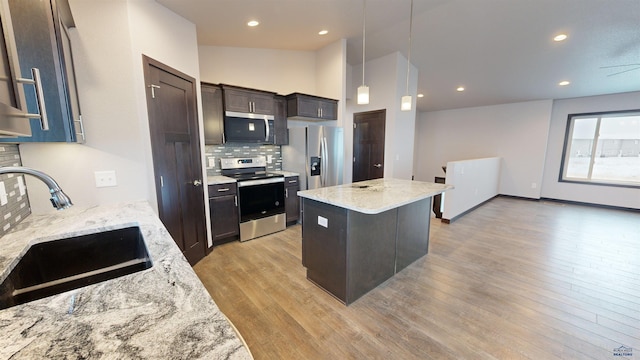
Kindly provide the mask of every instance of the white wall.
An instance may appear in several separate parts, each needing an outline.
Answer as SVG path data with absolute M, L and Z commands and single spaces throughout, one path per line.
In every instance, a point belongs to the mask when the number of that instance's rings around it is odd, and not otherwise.
M 348 87 L 347 106 L 344 120 L 345 136 L 345 182 L 352 182 L 353 134 L 353 114 L 368 111 L 386 109 L 385 142 L 385 160 L 384 178 L 410 179 L 413 174 L 414 156 L 413 147 L 416 113 L 415 104 L 417 88 L 417 69 L 412 65 L 410 75 L 409 92 L 414 95 L 414 105 L 411 111 L 405 112 L 400 110 L 400 100 L 406 91 L 406 73 L 407 59 L 398 52 L 365 62 L 365 84 L 369 86 L 370 96 L 370 103 L 366 105 L 357 105 L 356 98 L 357 87 L 362 84 L 362 66 L 352 66 L 349 71 L 352 82 Z
M 444 205 L 442 219 L 451 220 L 478 205 L 494 197 L 499 194 L 500 172 L 501 159 L 498 156 L 493 158 L 476 159 L 447 162 L 446 184 L 453 185 L 454 189 L 447 191 L 443 194 Z
M 346 107 L 346 84 L 345 80 L 346 76 L 346 39 L 342 39 L 321 49 L 316 52 L 316 71 L 315 75 L 316 81 L 316 86 L 315 95 L 339 100 L 338 107 L 338 122 L 330 125 L 337 126 L 342 126 Z
M 554 101 L 553 106 L 546 159 L 544 169 L 544 176 L 542 190 L 542 197 L 566 200 L 640 209 L 640 191 L 636 188 L 628 188 L 578 184 L 558 182 L 568 114 L 624 110 L 640 109 L 640 92 L 627 93 L 559 100 Z
M 539 199 L 546 151 L 552 100 L 529 102 L 422 113 L 416 125 L 414 172 L 417 180 L 433 181 L 435 176 L 444 176 L 441 166 L 451 161 L 488 157 L 502 157 L 499 194 Z
M 23 164 L 42 170 L 53 175 L 77 206 L 88 206 L 140 199 L 146 200 L 157 207 L 154 184 L 142 62 L 142 53 L 198 79 L 198 62 L 195 26 L 152 0 L 106 1 L 91 1 L 71 0 L 70 5 L 77 27 L 74 36 L 73 50 L 77 73 L 80 98 L 87 137 L 86 145 L 68 144 L 20 144 Z M 27 181 L 33 213 L 41 213 L 51 211 L 47 193 L 33 181 Z M 116 170 L 118 187 L 95 188 L 94 172 L 98 170 Z
M 311 51 L 303 51 L 245 48 L 208 46 L 199 46 L 199 59 L 201 80 L 205 82 L 234 85 L 275 92 L 284 95 L 295 92 L 307 93 L 316 95 L 316 61 L 316 53 Z

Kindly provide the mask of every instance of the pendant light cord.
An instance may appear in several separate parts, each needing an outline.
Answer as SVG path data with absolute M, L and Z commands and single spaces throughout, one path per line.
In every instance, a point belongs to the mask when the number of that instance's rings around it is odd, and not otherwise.
M 412 30 L 413 8 L 413 0 L 411 0 L 410 15 L 409 36 L 409 45 L 408 49 L 407 66 L 406 90 L 406 95 L 409 95 L 409 81 L 410 61 L 411 56 L 412 38 Z
M 366 85 L 365 84 L 365 54 L 366 34 L 366 0 L 363 0 L 363 37 L 362 64 L 362 86 Z

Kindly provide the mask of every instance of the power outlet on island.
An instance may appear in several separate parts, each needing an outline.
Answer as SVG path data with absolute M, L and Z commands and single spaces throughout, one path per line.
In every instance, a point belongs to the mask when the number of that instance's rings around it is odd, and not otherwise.
M 116 175 L 115 171 L 95 171 L 95 177 L 96 187 L 112 187 L 117 186 L 117 182 Z

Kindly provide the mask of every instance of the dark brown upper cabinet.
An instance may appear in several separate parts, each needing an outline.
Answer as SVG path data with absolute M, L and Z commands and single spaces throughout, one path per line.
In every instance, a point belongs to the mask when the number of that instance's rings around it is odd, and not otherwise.
M 34 118 L 25 121 L 30 121 L 32 136 L 0 139 L 5 142 L 84 142 L 84 137 L 74 71 L 69 30 L 75 26 L 67 0 L 26 1 L 22 0 L 1 0 L 8 4 L 14 35 L 20 72 L 23 78 L 31 77 L 33 67 L 39 69 L 42 90 L 49 129 L 45 131 L 40 119 Z M 21 84 L 24 88 L 26 103 L 26 109 L 29 114 L 38 114 L 42 106 L 38 102 L 36 86 Z
M 275 110 L 274 99 L 275 93 L 264 91 L 245 88 L 227 85 L 221 85 L 224 96 L 224 111 L 227 112 L 250 113 L 266 115 L 275 115 Z
M 275 130 L 274 143 L 276 145 L 288 145 L 287 116 L 286 101 L 285 97 L 280 95 L 275 95 L 275 107 L 274 126 Z
M 338 104 L 338 100 L 337 100 L 299 93 L 293 93 L 286 96 L 287 104 L 287 115 L 289 119 L 298 120 L 337 120 Z
M 203 112 L 204 131 L 205 145 L 219 145 L 224 143 L 224 127 L 224 120 L 223 118 L 224 114 L 223 107 L 222 90 L 219 86 L 205 83 L 201 83 L 202 108 Z

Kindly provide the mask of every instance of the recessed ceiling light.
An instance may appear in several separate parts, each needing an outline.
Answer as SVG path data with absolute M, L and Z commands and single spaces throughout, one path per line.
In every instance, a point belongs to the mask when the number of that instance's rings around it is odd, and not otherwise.
M 457 88 L 456 91 L 461 92 L 462 92 L 466 89 L 465 88 L 461 86 Z
M 250 27 L 254 27 L 259 25 L 259 22 L 255 20 L 252 20 L 247 23 L 247 25 Z
M 562 81 L 557 84 L 560 86 L 566 86 L 570 84 L 570 82 L 565 80 L 566 81 Z
M 325 35 L 328 34 L 328 30 L 322 30 L 317 34 L 321 35 Z
M 567 35 L 565 34 L 559 34 L 557 35 L 552 39 L 557 42 L 563 41 L 567 39 Z
M 424 94 L 420 93 L 416 95 L 418 96 L 416 97 L 420 98 L 424 97 Z

